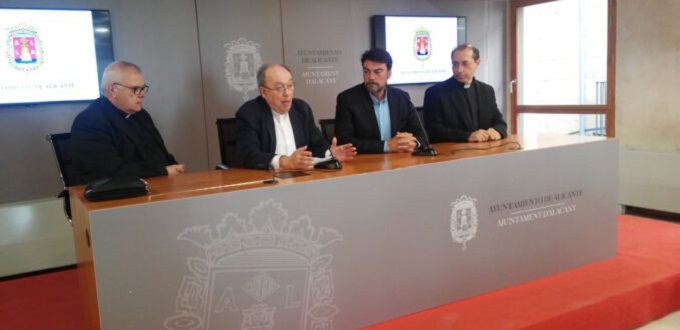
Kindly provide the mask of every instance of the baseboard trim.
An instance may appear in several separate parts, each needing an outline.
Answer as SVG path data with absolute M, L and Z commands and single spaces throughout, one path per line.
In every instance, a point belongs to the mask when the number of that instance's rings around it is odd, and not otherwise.
M 680 214 L 676 213 L 669 212 L 650 209 L 632 206 L 624 206 L 624 213 L 626 214 L 643 217 L 680 223 Z
M 16 274 L 0 277 L 0 282 L 5 281 L 13 280 L 22 278 L 29 277 L 46 274 L 62 271 L 74 269 L 77 267 L 75 263 L 70 265 L 68 265 L 57 267 L 47 269 L 28 272 L 24 273 Z

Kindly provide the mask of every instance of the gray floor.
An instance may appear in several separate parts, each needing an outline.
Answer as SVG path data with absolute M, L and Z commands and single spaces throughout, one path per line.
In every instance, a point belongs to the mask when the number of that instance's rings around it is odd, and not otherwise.
M 22 203 L 16 203 L 0 205 L 0 277 L 75 264 L 75 255 L 71 227 L 64 215 L 61 200 L 50 198 Z M 644 330 L 675 330 L 680 329 L 680 311 L 678 311 L 637 329 Z
M 22 203 L 0 204 L 0 277 L 69 265 L 76 263 L 72 229 L 63 212 L 61 199 L 49 198 Z

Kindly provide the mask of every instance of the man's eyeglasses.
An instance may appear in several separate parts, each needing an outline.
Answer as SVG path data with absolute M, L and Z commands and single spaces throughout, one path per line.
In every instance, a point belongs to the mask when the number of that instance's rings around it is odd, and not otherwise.
M 128 86 L 115 82 L 112 84 L 124 87 L 130 89 L 133 93 L 137 95 L 141 94 L 141 92 L 147 93 L 149 89 L 149 86 L 145 84 L 146 85 L 140 86 Z
M 282 94 L 287 90 L 293 92 L 295 87 L 293 83 L 285 85 L 280 85 L 274 88 L 272 88 L 265 86 L 261 86 L 264 88 L 275 92 L 278 94 Z

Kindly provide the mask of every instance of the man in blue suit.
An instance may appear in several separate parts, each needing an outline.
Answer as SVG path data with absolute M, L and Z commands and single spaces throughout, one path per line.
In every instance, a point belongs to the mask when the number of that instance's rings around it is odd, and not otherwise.
M 426 141 L 416 110 L 407 93 L 401 90 L 387 85 L 387 80 L 391 77 L 392 59 L 389 53 L 383 49 L 375 48 L 365 52 L 361 58 L 364 82 L 340 93 L 337 98 L 335 122 L 335 133 L 340 143 L 353 143 L 359 153 L 412 152 Z
M 313 157 L 322 158 L 334 157 L 341 162 L 351 160 L 356 153 L 356 149 L 351 144 L 337 145 L 337 139 L 333 138 L 330 145 L 323 137 L 315 123 L 311 108 L 305 101 L 293 97 L 294 93 L 294 85 L 291 72 L 287 67 L 279 64 L 265 64 L 256 72 L 260 95 L 242 105 L 236 112 L 236 155 L 238 164 L 249 168 L 283 170 L 298 170 L 311 169 L 313 165 Z

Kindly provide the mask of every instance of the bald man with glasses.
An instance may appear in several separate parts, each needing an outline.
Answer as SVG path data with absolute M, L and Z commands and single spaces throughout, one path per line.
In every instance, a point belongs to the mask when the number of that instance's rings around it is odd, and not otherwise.
M 334 157 L 341 162 L 351 160 L 356 154 L 356 149 L 350 143 L 338 146 L 335 137 L 330 144 L 324 138 L 315 123 L 311 108 L 304 100 L 294 98 L 294 84 L 290 70 L 281 64 L 265 64 L 256 72 L 260 95 L 242 105 L 236 113 L 236 153 L 237 163 L 247 168 L 282 170 L 304 170 L 313 168 L 313 157 L 322 158 Z
M 125 175 L 133 175 L 146 178 L 155 176 L 174 175 L 184 173 L 186 165 L 177 163 L 173 155 L 169 153 L 159 132 L 153 123 L 150 114 L 141 106 L 150 86 L 146 85 L 140 68 L 131 62 L 117 61 L 110 64 L 103 73 L 101 85 L 102 97 L 98 98 L 76 117 L 71 128 L 71 142 L 73 166 L 76 173 L 76 184 L 83 184 L 97 179 Z

